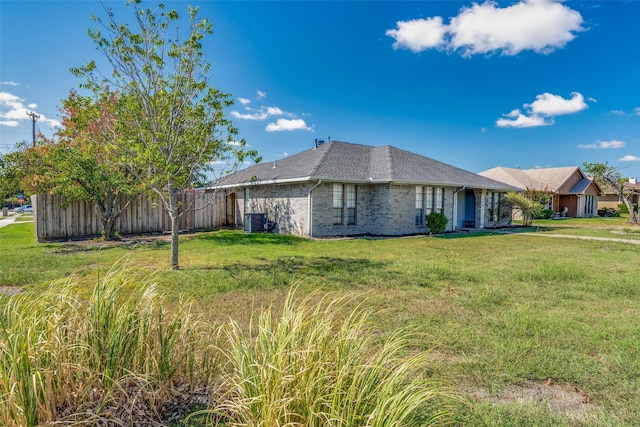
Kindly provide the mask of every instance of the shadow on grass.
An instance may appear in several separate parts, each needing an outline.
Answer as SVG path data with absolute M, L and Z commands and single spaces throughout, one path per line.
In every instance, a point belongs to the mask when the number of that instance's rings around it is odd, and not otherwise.
M 306 239 L 296 236 L 280 234 L 260 233 L 245 233 L 238 231 L 217 231 L 219 232 L 209 233 L 194 237 L 193 240 L 210 241 L 222 245 L 236 245 L 259 244 L 269 244 L 292 245 L 296 245 L 302 242 L 306 241 Z
M 552 226 L 540 226 L 532 225 L 534 226 L 522 227 L 516 227 L 505 229 L 498 229 L 494 230 L 488 229 L 475 231 L 459 232 L 449 233 L 435 236 L 433 237 L 444 239 L 453 239 L 473 237 L 495 236 L 508 234 L 531 233 L 537 233 L 562 231 L 571 230 L 577 230 L 582 227 Z
M 103 251 L 115 248 L 124 248 L 131 249 L 143 247 L 149 249 L 166 249 L 172 244 L 168 235 L 141 235 L 139 236 L 126 236 L 119 240 L 109 241 L 100 240 L 95 237 L 79 238 L 71 240 L 62 240 L 50 242 L 48 253 L 63 255 L 80 252 Z M 214 243 L 222 246 L 272 244 L 281 245 L 297 245 L 306 239 L 289 235 L 280 235 L 264 233 L 245 233 L 238 231 L 218 231 L 181 235 L 189 241 L 204 241 Z
M 441 234 L 439 235 L 435 235 L 432 237 L 443 239 L 453 239 L 474 237 L 497 236 L 508 234 L 513 234 L 542 231 L 540 227 L 514 227 L 510 228 L 488 229 L 469 231 L 465 231 Z
M 198 270 L 217 270 L 226 272 L 229 276 L 235 279 L 244 279 L 250 275 L 267 276 L 276 274 L 294 277 L 306 276 L 325 279 L 333 277 L 338 277 L 345 281 L 349 281 L 349 278 L 359 279 L 365 277 L 388 277 L 389 273 L 388 263 L 361 258 L 314 257 L 293 256 L 274 259 L 254 258 L 258 263 L 242 263 L 238 262 L 221 266 L 216 266 L 196 268 Z

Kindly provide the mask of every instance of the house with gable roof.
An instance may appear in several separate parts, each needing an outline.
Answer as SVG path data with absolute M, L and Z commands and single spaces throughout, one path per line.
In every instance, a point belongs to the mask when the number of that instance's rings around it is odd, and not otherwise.
M 310 237 L 373 235 L 399 236 L 426 233 L 425 216 L 433 211 L 443 213 L 448 219 L 447 230 L 490 227 L 497 225 L 499 201 L 506 192 L 518 190 L 509 185 L 417 154 L 390 146 L 371 146 L 335 141 L 330 141 L 278 161 L 260 163 L 226 176 L 210 184 L 207 189 L 225 192 L 236 226 L 242 226 L 248 214 L 266 213 L 270 224 L 275 232 Z
M 618 205 L 625 203 L 620 196 L 618 189 L 612 188 L 611 186 L 607 186 L 603 188 L 603 192 L 600 196 L 598 202 L 598 209 L 610 208 L 618 210 Z M 623 192 L 631 204 L 639 205 L 640 201 L 640 184 L 636 177 L 629 177 L 626 182 L 621 183 Z
M 592 217 L 597 216 L 597 208 L 598 198 L 601 192 L 600 187 L 577 166 L 568 167 L 538 168 L 524 170 L 504 167 L 497 167 L 478 173 L 481 175 L 504 183 L 523 190 L 529 189 L 547 191 L 552 194 L 552 199 L 547 207 L 557 214 L 564 214 L 568 217 Z

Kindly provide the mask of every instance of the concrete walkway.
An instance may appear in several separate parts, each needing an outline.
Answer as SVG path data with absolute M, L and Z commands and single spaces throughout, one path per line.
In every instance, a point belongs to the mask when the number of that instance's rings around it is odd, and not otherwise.
M 0 217 L 0 228 L 1 228 L 10 224 L 14 223 L 14 221 L 20 216 L 17 214 L 8 214 L 10 215 L 5 217 L 1 216 Z
M 512 233 L 518 235 L 538 236 L 543 237 L 560 238 L 564 238 L 584 240 L 589 240 L 602 241 L 613 242 L 628 243 L 633 244 L 640 245 L 640 240 L 625 239 L 590 236 L 565 235 L 555 234 L 550 234 L 534 233 L 525 232 L 521 233 Z

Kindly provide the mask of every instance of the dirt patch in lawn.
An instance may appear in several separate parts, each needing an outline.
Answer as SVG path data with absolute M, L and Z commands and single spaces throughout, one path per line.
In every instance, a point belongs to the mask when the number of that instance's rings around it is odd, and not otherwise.
M 473 397 L 480 400 L 488 400 L 500 404 L 546 405 L 550 413 L 554 415 L 563 416 L 578 421 L 582 421 L 588 419 L 592 413 L 596 411 L 597 407 L 586 392 L 576 386 L 557 384 L 550 380 L 545 383 L 540 383 L 529 381 L 520 385 L 505 390 L 498 394 L 492 394 L 484 390 L 477 391 L 472 394 Z
M 3 294 L 9 297 L 20 293 L 23 292 L 23 288 L 16 286 L 0 286 L 0 294 Z
M 81 238 L 65 241 L 61 240 L 53 241 L 55 243 L 61 244 L 48 252 L 54 254 L 68 254 L 80 252 L 97 251 L 119 247 L 131 247 L 135 246 L 158 247 L 171 244 L 171 235 L 163 234 L 153 234 L 155 235 L 133 236 L 129 236 L 123 237 L 117 240 L 109 241 L 89 238 L 81 239 Z

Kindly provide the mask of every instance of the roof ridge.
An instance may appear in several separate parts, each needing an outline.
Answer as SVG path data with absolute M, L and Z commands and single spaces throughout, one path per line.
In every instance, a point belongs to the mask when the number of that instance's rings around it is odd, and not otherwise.
M 392 149 L 393 147 L 389 145 L 386 145 L 382 146 L 389 173 L 389 178 L 392 179 L 395 177 L 394 172 L 394 164 L 392 156 Z
M 323 146 L 327 147 L 316 164 L 314 169 L 310 171 L 310 175 L 308 176 L 312 176 L 317 175 L 318 171 L 324 162 L 329 153 L 335 146 L 336 141 L 329 141 L 318 147 L 316 149 L 322 148 Z

